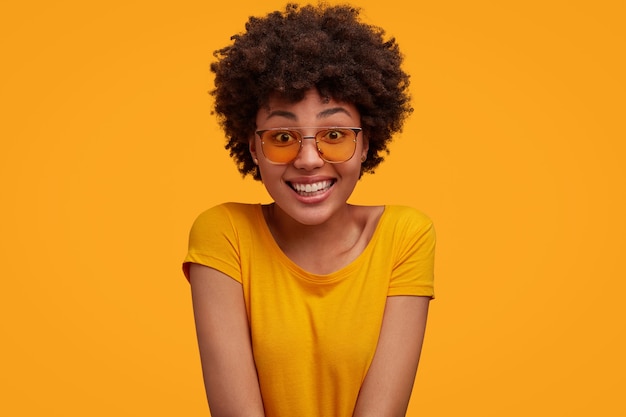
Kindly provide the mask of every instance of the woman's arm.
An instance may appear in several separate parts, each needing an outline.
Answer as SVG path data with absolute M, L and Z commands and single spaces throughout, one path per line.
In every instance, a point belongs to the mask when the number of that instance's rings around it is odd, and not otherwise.
M 250 417 L 265 416 L 251 345 L 250 334 L 241 284 L 221 272 L 208 267 L 191 263 L 189 273 L 192 292 L 193 306 L 206 392 L 212 417 L 237 417 L 241 416 Z
M 379 340 L 372 363 L 361 388 L 353 416 L 358 417 L 396 417 L 405 416 L 414 381 L 422 345 L 425 330 L 428 307 L 430 298 L 418 296 L 389 296 L 387 300 Z

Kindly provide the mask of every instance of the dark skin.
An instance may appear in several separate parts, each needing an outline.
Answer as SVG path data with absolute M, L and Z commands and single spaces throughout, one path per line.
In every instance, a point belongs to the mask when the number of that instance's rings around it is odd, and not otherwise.
M 361 254 L 369 242 L 383 211 L 383 206 L 350 206 L 347 201 L 362 174 L 373 172 L 386 156 L 392 136 L 401 130 L 404 120 L 412 111 L 408 92 L 409 76 L 401 70 L 402 57 L 394 39 L 385 39 L 382 29 L 359 22 L 359 10 L 350 6 L 298 6 L 290 3 L 284 11 L 248 20 L 246 32 L 233 36 L 233 43 L 216 52 L 211 69 L 215 76 L 215 111 L 227 137 L 226 146 L 241 173 L 262 181 L 275 202 L 263 208 L 265 220 L 276 242 L 292 261 L 310 272 L 323 274 L 341 269 Z M 241 284 L 211 268 L 192 263 L 189 270 L 206 389 L 213 416 L 264 416 L 264 411 L 250 341 L 250 335 Z M 354 412 L 355 417 L 405 415 L 420 354 L 429 303 L 429 297 L 395 296 L 387 299 L 378 347 L 360 392 Z M 286 165 L 270 164 L 264 157 L 256 130 L 284 127 L 306 128 L 308 137 L 315 134 L 315 128 L 330 126 L 360 127 L 355 155 L 351 160 L 338 164 L 330 164 L 321 159 L 312 141 L 306 140 L 295 160 Z M 321 190 L 310 195 L 294 192 L 295 185 L 313 184 Z
M 312 141 L 303 146 L 295 160 L 285 165 L 271 164 L 258 149 L 258 139 L 252 138 L 249 147 L 252 157 L 257 160 L 267 189 L 276 201 L 264 207 L 265 219 L 276 241 L 290 259 L 301 267 L 313 273 L 323 274 L 342 269 L 360 255 L 369 242 L 383 211 L 383 206 L 351 206 L 346 202 L 360 176 L 361 155 L 367 155 L 367 140 L 358 141 L 355 158 L 340 164 L 330 164 L 322 160 Z M 252 351 L 249 327 L 241 284 L 220 272 L 204 266 L 192 264 L 190 270 L 194 310 L 207 394 L 213 416 L 264 416 L 264 411 Z M 405 416 L 422 347 L 430 297 L 393 296 L 387 298 L 379 340 L 374 357 L 359 394 L 353 416 Z M 301 102 L 293 103 L 279 99 L 270 100 L 271 105 L 258 113 L 256 120 L 262 130 L 286 123 L 285 118 L 299 126 L 354 126 L 359 123 L 360 115 L 353 105 L 333 100 L 324 100 L 316 90 L 310 90 Z M 311 195 L 300 195 L 289 185 L 296 181 L 304 182 L 330 179 L 333 185 Z M 346 111 L 326 111 L 340 107 Z

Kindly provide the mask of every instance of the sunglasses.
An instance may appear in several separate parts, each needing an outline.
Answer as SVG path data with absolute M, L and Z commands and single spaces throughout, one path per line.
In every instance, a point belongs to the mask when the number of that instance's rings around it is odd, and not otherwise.
M 328 127 L 320 129 L 316 132 L 314 136 L 305 136 L 300 130 L 313 128 L 302 128 L 276 128 L 257 131 L 256 133 L 261 140 L 262 150 L 265 157 L 270 163 L 277 164 L 287 164 L 296 159 L 303 145 L 303 139 L 314 139 L 316 143 L 316 148 L 321 159 L 329 163 L 341 163 L 350 160 L 355 153 L 357 137 L 362 128 L 346 127 Z

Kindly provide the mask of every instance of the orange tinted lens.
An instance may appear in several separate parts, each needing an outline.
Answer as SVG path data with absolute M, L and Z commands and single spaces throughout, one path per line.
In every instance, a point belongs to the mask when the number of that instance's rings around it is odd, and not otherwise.
M 316 134 L 316 139 L 318 144 L 318 148 L 323 159 L 329 162 L 344 162 L 350 159 L 354 154 L 356 146 L 356 133 L 350 129 L 330 129 L 326 130 L 322 130 Z
M 287 130 L 268 130 L 263 133 L 262 138 L 262 147 L 265 157 L 272 162 L 279 163 L 287 163 L 296 158 L 300 148 L 300 135 L 298 132 Z

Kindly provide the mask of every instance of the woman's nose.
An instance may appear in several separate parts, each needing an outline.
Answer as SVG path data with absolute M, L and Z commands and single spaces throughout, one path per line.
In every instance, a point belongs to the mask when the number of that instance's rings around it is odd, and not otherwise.
M 293 163 L 294 167 L 308 170 L 318 168 L 324 165 L 324 161 L 321 157 L 318 150 L 316 141 L 314 137 L 306 136 L 302 138 L 302 145 L 297 157 L 296 158 Z

